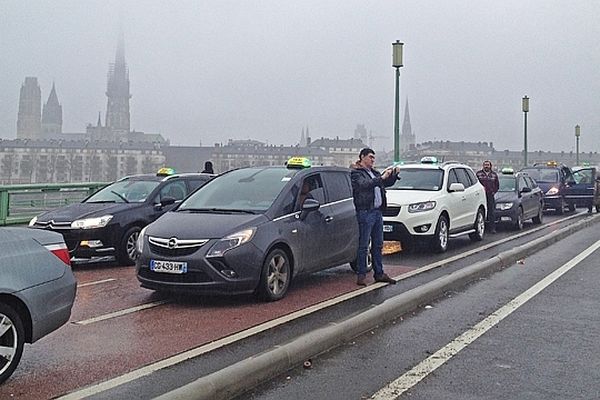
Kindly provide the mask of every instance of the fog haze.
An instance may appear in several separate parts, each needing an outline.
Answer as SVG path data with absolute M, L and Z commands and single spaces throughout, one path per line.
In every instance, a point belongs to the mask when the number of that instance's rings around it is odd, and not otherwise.
M 95 124 L 100 111 L 103 119 L 106 111 L 106 78 L 109 63 L 114 61 L 120 22 L 123 30 L 131 84 L 131 126 L 134 130 L 161 134 L 175 145 L 210 145 L 230 139 L 256 139 L 274 144 L 296 144 L 303 128 L 309 127 L 311 138 L 332 137 L 350 138 L 359 122 L 378 137 L 374 146 L 391 150 L 394 114 L 394 70 L 391 65 L 392 41 L 404 41 L 404 66 L 401 70 L 402 111 L 408 97 L 412 127 L 417 143 L 432 140 L 492 141 L 496 149 L 521 150 L 523 145 L 523 117 L 520 98 L 529 96 L 528 134 L 530 150 L 570 151 L 575 149 L 574 125 L 581 125 L 581 151 L 600 151 L 600 1 L 464 1 L 240 1 L 33 1 L 1 0 L 0 5 L 0 138 L 15 138 L 19 90 L 26 76 L 37 76 L 42 90 L 42 102 L 47 100 L 53 81 L 63 110 L 63 132 L 84 132 L 87 123 Z

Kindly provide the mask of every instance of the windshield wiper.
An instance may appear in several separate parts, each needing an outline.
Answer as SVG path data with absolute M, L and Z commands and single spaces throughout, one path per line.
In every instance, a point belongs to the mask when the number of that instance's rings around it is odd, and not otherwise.
M 126 203 L 130 203 L 129 202 L 124 196 L 119 193 L 115 191 L 111 190 L 110 192 L 116 195 L 120 198 Z
M 87 201 L 84 203 L 116 203 L 116 201 L 112 200 L 99 200 L 95 201 Z

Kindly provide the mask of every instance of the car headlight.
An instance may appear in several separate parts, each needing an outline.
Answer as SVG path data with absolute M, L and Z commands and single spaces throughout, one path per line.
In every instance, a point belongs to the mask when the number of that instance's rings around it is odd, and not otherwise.
M 425 202 L 422 202 L 410 204 L 408 207 L 408 211 L 409 213 L 413 213 L 427 211 L 434 209 L 436 206 L 436 202 L 434 201 L 429 201 Z
M 30 221 L 28 225 L 30 227 L 34 225 L 37 221 L 38 217 L 36 216 L 34 217 L 33 217 Z
M 88 229 L 101 228 L 106 226 L 113 216 L 111 215 L 105 215 L 105 216 L 94 218 L 89 218 L 78 220 L 73 221 L 70 228 L 83 229 Z
M 206 257 L 218 257 L 223 256 L 224 253 L 229 250 L 239 246 L 251 240 L 257 228 L 249 228 L 244 230 L 231 234 L 223 238 L 216 242 L 208 252 Z
M 546 195 L 556 195 L 559 191 L 560 190 L 556 187 L 551 187 L 546 193 Z
M 136 250 L 138 254 L 141 254 L 143 249 L 143 244 L 145 233 L 147 229 L 147 226 L 141 230 L 137 240 L 136 243 Z
M 504 202 L 500 203 L 496 203 L 496 207 L 494 207 L 498 210 L 507 210 L 512 208 L 513 207 L 513 203 L 511 202 Z

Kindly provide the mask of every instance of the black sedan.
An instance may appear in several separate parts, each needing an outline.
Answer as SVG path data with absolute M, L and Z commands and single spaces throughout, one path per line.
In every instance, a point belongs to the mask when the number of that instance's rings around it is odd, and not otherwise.
M 153 290 L 213 294 L 254 293 L 263 299 L 271 301 L 284 297 L 294 276 L 355 261 L 358 247 L 358 227 L 353 204 L 349 170 L 333 167 L 298 168 L 289 162 L 287 167 L 258 167 L 233 170 L 215 178 L 182 202 L 174 211 L 165 214 L 142 231 L 138 243 L 137 276 L 142 286 Z M 299 162 L 299 167 L 308 165 Z
M 519 230 L 523 228 L 523 221 L 530 219 L 536 224 L 542 224 L 544 202 L 543 197 L 543 193 L 536 183 L 527 173 L 521 172 L 514 173 L 509 169 L 504 169 L 499 176 L 499 190 L 495 196 L 496 207 L 495 205 L 494 215 L 497 221 L 501 223 L 510 223 L 514 228 Z
M 161 172 L 155 175 L 145 174 L 126 177 L 105 187 L 81 202 L 43 213 L 31 220 L 29 227 L 60 232 L 64 237 L 71 255 L 74 259 L 110 256 L 116 256 L 119 262 L 125 265 L 133 265 L 137 256 L 135 245 L 139 234 L 143 227 L 152 222 L 179 203 L 190 193 L 211 179 L 214 175 L 201 173 L 175 174 Z

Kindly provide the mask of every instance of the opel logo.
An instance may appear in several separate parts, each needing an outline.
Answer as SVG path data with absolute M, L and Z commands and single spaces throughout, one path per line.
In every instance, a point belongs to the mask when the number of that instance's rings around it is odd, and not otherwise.
M 173 237 L 174 238 L 170 238 L 168 242 L 168 248 L 172 249 L 177 247 L 177 239 Z

